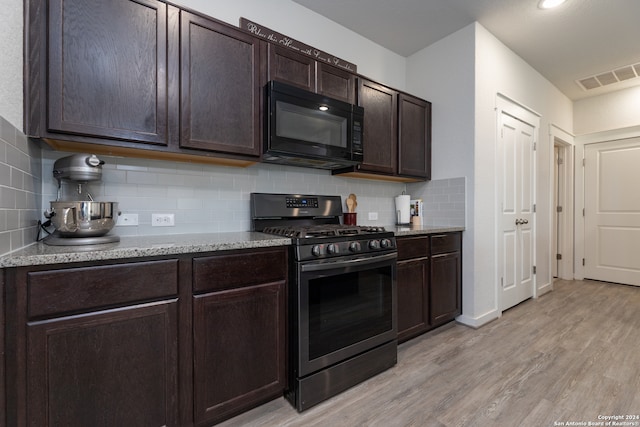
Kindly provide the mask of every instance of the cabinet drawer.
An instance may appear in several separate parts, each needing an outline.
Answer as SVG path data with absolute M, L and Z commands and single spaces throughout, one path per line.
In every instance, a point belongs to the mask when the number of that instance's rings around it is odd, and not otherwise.
M 227 289 L 261 283 L 267 283 L 286 279 L 287 270 L 287 257 L 285 249 L 249 252 L 237 254 L 219 255 L 209 257 L 193 258 L 193 287 L 195 292 Z
M 461 233 L 450 233 L 452 234 L 432 235 L 431 238 L 431 253 L 432 255 L 444 253 L 460 251 L 461 249 Z
M 100 307 L 115 306 L 133 302 L 155 299 L 178 294 L 178 260 L 162 260 L 145 262 L 33 272 L 28 273 L 28 312 L 30 318 L 68 312 L 83 311 Z
M 410 259 L 428 257 L 429 253 L 430 244 L 428 235 L 421 237 L 417 237 L 401 238 L 397 239 L 398 262 L 399 261 Z

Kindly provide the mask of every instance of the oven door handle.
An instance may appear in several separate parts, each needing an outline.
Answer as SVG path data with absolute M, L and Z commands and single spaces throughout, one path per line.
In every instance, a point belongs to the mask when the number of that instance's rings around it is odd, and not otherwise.
M 395 253 L 380 255 L 364 258 L 360 258 L 343 261 L 337 261 L 309 264 L 304 264 L 300 267 L 302 272 L 307 272 L 329 270 L 340 268 L 366 265 L 373 264 L 378 264 L 378 263 L 397 259 L 397 253 Z

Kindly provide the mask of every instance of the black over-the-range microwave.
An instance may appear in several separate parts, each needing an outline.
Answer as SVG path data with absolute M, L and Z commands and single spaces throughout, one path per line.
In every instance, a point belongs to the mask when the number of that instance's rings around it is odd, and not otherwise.
M 361 163 L 363 158 L 362 140 L 364 111 L 362 107 L 331 98 L 276 81 L 270 81 L 267 86 L 267 109 L 265 140 L 262 160 L 268 162 L 332 170 L 351 166 Z

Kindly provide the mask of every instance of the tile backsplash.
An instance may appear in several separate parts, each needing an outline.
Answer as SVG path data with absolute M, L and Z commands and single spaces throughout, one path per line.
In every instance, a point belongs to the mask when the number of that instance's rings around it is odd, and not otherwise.
M 424 203 L 424 210 L 423 225 L 466 226 L 466 179 L 463 177 L 446 179 L 432 180 L 425 183 L 412 183 L 407 185 L 407 191 L 414 199 L 421 198 Z
M 351 192 L 357 195 L 358 225 L 393 225 L 395 221 L 395 195 L 414 190 L 412 197 L 422 197 L 425 203 L 425 225 L 465 225 L 465 178 L 428 181 L 424 183 L 408 184 L 332 176 L 329 171 L 268 164 L 258 164 L 245 168 L 239 168 L 144 159 L 98 156 L 105 161 L 102 180 L 84 185 L 97 201 L 118 202 L 122 214 L 138 214 L 138 225 L 117 227 L 111 232 L 121 236 L 134 235 L 156 235 L 190 233 L 246 231 L 250 229 L 250 192 L 261 192 L 340 195 L 344 201 Z M 42 154 L 42 206 L 49 207 L 49 202 L 57 198 L 57 182 L 52 175 L 53 164 L 57 159 L 72 154 L 45 150 Z M 150 224 L 153 213 L 160 214 L 175 214 L 175 227 L 155 227 Z M 76 186 L 64 183 L 62 190 L 63 198 L 72 199 Z M 377 220 L 369 220 L 369 213 L 377 213 Z
M 4 118 L 0 116 L 0 255 L 19 249 L 30 244 L 35 241 L 38 229 L 37 222 L 40 216 L 41 206 L 41 150 L 34 144 L 28 141 L 27 137 Z

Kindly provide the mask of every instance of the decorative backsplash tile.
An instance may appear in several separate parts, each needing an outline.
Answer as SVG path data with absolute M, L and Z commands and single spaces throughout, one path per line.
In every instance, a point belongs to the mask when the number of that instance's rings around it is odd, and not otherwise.
M 414 198 L 422 198 L 424 203 L 424 216 L 423 221 L 424 225 L 466 226 L 466 211 L 465 207 L 466 195 L 466 180 L 464 177 L 436 180 L 434 180 L 424 183 L 407 184 L 407 192 Z
M 25 135 L 2 117 L 0 117 L 0 255 L 19 249 L 34 242 L 36 238 L 38 228 L 37 223 L 41 213 L 41 150 L 27 139 Z
M 96 201 L 118 201 L 120 212 L 138 215 L 139 226 L 117 226 L 113 232 L 119 235 L 152 235 L 186 233 L 246 231 L 250 229 L 250 207 L 249 196 L 251 192 L 268 192 L 302 194 L 319 194 L 340 195 L 344 201 L 350 193 L 356 194 L 358 199 L 358 223 L 364 225 L 380 224 L 389 225 L 395 222 L 393 198 L 405 189 L 405 184 L 336 177 L 328 171 L 267 164 L 259 164 L 246 168 L 238 168 L 152 160 L 98 156 L 107 163 L 103 167 L 103 180 L 86 185 Z M 70 153 L 43 151 L 43 162 L 42 171 L 44 178 L 42 202 L 45 207 L 56 198 L 57 184 L 51 173 L 55 160 Z M 152 213 L 173 213 L 175 217 L 175 227 L 151 227 L 151 217 Z M 378 212 L 378 219 L 373 221 L 368 220 L 368 212 Z M 64 187 L 64 194 L 74 189 Z
M 112 232 L 122 236 L 245 231 L 250 229 L 249 196 L 251 192 L 275 192 L 279 193 L 340 195 L 344 201 L 352 193 L 357 195 L 358 225 L 393 225 L 396 221 L 394 198 L 404 191 L 424 201 L 425 225 L 465 225 L 465 178 L 435 180 L 424 183 L 407 184 L 333 176 L 327 171 L 266 164 L 259 164 L 246 168 L 237 168 L 166 161 L 99 156 L 107 163 L 103 167 L 103 180 L 86 185 L 96 201 L 119 201 L 119 210 L 124 213 L 138 214 L 138 226 L 117 226 Z M 38 220 L 44 220 L 43 211 L 57 196 L 57 182 L 52 175 L 53 163 L 59 158 L 71 154 L 40 149 L 38 145 L 30 141 L 17 129 L 0 117 L 0 254 L 4 254 L 35 242 Z M 174 213 L 175 227 L 151 227 L 152 213 Z M 63 193 L 68 194 L 74 190 L 73 186 L 65 185 Z M 377 220 L 369 220 L 369 213 L 377 213 Z

